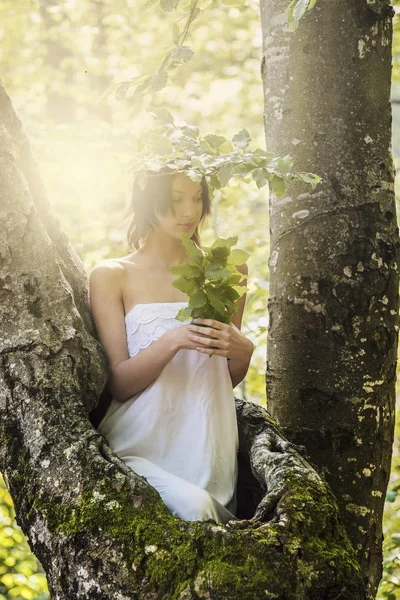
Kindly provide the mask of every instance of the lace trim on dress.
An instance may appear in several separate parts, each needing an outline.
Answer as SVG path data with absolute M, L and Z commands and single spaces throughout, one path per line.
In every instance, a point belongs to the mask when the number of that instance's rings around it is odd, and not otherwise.
M 141 324 L 149 322 L 159 317 L 170 318 L 174 319 L 180 308 L 180 307 L 175 306 L 179 304 L 186 304 L 189 302 L 185 301 L 186 302 L 160 303 L 136 304 L 127 314 L 125 317 L 125 321 L 134 321 L 132 322 Z M 140 318 L 135 315 L 135 309 L 140 309 Z
M 179 304 L 187 304 L 187 302 L 175 302 L 171 303 L 160 303 L 138 304 L 133 307 L 127 314 L 125 319 L 127 338 L 129 353 L 131 357 L 137 354 L 168 331 L 176 327 L 190 322 L 190 319 L 183 321 L 178 321 L 175 317 L 181 307 L 176 306 Z

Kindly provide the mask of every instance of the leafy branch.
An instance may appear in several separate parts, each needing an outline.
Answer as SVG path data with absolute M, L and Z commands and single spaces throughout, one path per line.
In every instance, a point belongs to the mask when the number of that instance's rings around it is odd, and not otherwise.
M 138 151 L 129 164 L 141 188 L 145 187 L 147 178 L 146 171 L 151 171 L 155 175 L 164 173 L 166 168 L 175 172 L 183 172 L 196 182 L 200 182 L 203 175 L 207 177 L 208 184 L 212 191 L 226 186 L 232 177 L 246 182 L 255 181 L 258 188 L 263 187 L 268 181 L 277 197 L 281 198 L 285 193 L 289 183 L 294 180 L 300 180 L 314 187 L 322 180 L 318 175 L 302 172 L 292 173 L 293 161 L 289 155 L 278 157 L 259 148 L 252 150 L 248 149 L 251 139 L 247 130 L 243 129 L 233 136 L 231 141 L 220 135 L 212 134 L 201 137 L 198 127 L 185 123 L 176 125 L 172 116 L 166 109 L 152 109 L 151 113 L 161 124 L 143 134 L 137 141 Z
M 116 100 L 122 100 L 126 98 L 129 91 L 133 88 L 129 100 L 133 102 L 140 102 L 143 95 L 148 92 L 153 94 L 165 88 L 168 82 L 169 73 L 175 69 L 180 65 L 190 61 L 194 53 L 191 47 L 184 44 L 189 33 L 190 27 L 201 12 L 199 5 L 201 5 L 204 11 L 205 6 L 209 4 L 211 0 L 190 0 L 185 24 L 181 32 L 178 23 L 175 21 L 172 28 L 172 36 L 173 46 L 169 48 L 161 60 L 161 64 L 157 70 L 150 75 L 146 73 L 122 82 L 115 83 L 106 90 L 99 101 L 101 101 L 115 91 Z M 182 0 L 148 0 L 141 9 L 146 10 L 158 2 L 164 12 L 170 12 L 178 7 Z
M 189 296 L 188 306 L 180 310 L 176 316 L 177 320 L 183 321 L 189 318 L 212 318 L 225 323 L 230 323 L 233 315 L 239 308 L 233 303 L 248 290 L 247 286 L 238 285 L 245 276 L 237 270 L 236 266 L 246 261 L 249 256 L 247 252 L 240 249 L 231 250 L 232 246 L 236 244 L 238 240 L 237 236 L 226 239 L 218 238 L 211 247 L 205 247 L 199 248 L 186 234 L 182 234 L 182 242 L 190 262 L 182 265 L 172 267 L 168 270 L 173 274 L 181 276 L 171 284 Z
M 172 24 L 172 36 L 173 46 L 168 48 L 167 52 L 161 59 L 161 64 L 157 70 L 151 74 L 145 73 L 121 82 L 115 82 L 105 90 L 98 102 L 100 102 L 114 92 L 117 100 L 124 100 L 130 91 L 129 101 L 134 104 L 139 103 L 145 93 L 155 94 L 166 87 L 170 72 L 181 65 L 189 62 L 195 53 L 190 46 L 184 44 L 194 21 L 199 15 L 203 11 L 211 4 L 212 0 L 147 0 L 142 7 L 141 11 L 148 10 L 158 3 L 162 11 L 169 13 L 179 8 L 187 9 L 185 26 L 181 32 L 176 21 Z M 317 0 L 292 0 L 285 11 L 288 15 L 289 29 L 292 33 L 297 29 L 299 21 L 307 11 L 313 8 Z M 229 6 L 241 6 L 245 5 L 245 0 L 221 0 L 222 5 Z

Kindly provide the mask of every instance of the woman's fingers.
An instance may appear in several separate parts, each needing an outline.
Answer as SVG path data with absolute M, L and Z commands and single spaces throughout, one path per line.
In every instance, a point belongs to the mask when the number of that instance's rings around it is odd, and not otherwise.
M 229 350 L 230 344 L 230 329 L 226 331 L 227 325 L 208 319 L 200 319 L 202 323 L 210 325 L 214 323 L 218 323 L 218 328 L 210 326 L 210 327 L 191 325 L 189 326 L 188 339 L 194 343 L 202 344 L 195 348 L 198 352 L 216 355 L 226 357 L 230 356 Z
M 229 354 L 228 351 L 220 349 L 219 350 L 214 348 L 200 347 L 196 347 L 196 350 L 200 352 L 205 354 L 221 356 L 227 358 Z
M 189 326 L 189 330 L 194 334 L 199 335 L 202 337 L 213 337 L 217 338 L 219 334 L 217 330 L 212 328 L 206 327 L 201 327 Z
M 228 325 L 214 321 L 215 323 L 219 323 L 219 327 L 189 325 L 188 330 L 193 333 L 208 337 L 215 338 L 224 338 L 229 337 L 231 328 Z M 204 322 L 208 321 L 212 321 L 204 319 Z
M 227 349 L 228 345 L 226 341 L 215 338 L 208 338 L 206 337 L 189 334 L 188 337 L 191 341 L 198 342 L 202 344 L 208 348 L 213 347 L 218 349 L 223 348 L 223 349 Z
M 214 319 L 207 319 L 195 318 L 194 321 L 195 321 L 195 325 L 198 323 L 204 326 L 207 326 L 214 329 L 219 329 L 219 330 L 223 329 L 225 324 L 221 322 Z

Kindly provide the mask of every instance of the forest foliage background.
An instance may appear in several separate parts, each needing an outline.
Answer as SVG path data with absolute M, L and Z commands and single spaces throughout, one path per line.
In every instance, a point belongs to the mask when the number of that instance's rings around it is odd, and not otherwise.
M 192 0 L 182 0 L 176 10 L 167 10 L 177 2 L 161 0 L 2 0 L 0 4 L 0 67 L 1 79 L 25 125 L 55 213 L 87 270 L 103 258 L 127 255 L 129 251 L 123 244 L 128 221 L 122 218 L 128 204 L 132 181 L 130 161 L 141 133 L 155 125 L 148 108 L 165 107 L 179 120 L 198 126 L 202 135 L 213 133 L 230 138 L 244 127 L 252 137 L 251 148 L 265 148 L 263 117 L 263 95 L 260 72 L 262 43 L 259 4 L 256 0 L 198 0 L 199 13 L 186 32 L 187 18 Z M 216 237 L 239 236 L 238 246 L 250 253 L 247 301 L 242 330 L 256 345 L 247 377 L 235 390 L 236 396 L 266 405 L 265 379 L 269 249 L 268 188 L 232 180 L 229 186 L 216 192 L 213 199 L 212 216 L 202 234 L 202 241 L 207 245 Z M 0 600 L 11 599 L 44 600 L 48 598 L 45 576 L 14 519 L 12 501 L 0 476 Z M 400 595 L 400 476 L 399 443 L 400 431 L 397 427 L 384 520 L 385 546 L 384 576 L 378 594 L 379 599 L 396 600 Z M 175 47 L 178 39 L 187 49 L 178 56 L 178 66 L 170 71 L 166 87 L 154 93 L 134 94 L 134 87 L 120 84 L 156 72 L 167 52 Z M 394 19 L 392 99 L 400 100 L 400 13 Z M 397 173 L 400 168 L 400 104 L 393 103 L 393 152 Z M 396 197 L 398 202 L 399 186 L 396 180 Z

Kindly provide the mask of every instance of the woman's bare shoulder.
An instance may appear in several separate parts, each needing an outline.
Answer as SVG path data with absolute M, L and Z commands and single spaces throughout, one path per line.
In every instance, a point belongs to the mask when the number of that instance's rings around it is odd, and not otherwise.
M 121 259 L 115 258 L 108 258 L 102 260 L 98 263 L 93 266 L 90 272 L 102 270 L 105 271 L 117 271 L 122 269 Z
M 122 277 L 128 270 L 133 269 L 138 266 L 138 262 L 133 255 L 129 255 L 123 257 L 103 259 L 92 268 L 90 272 L 90 276 L 95 275 L 93 276 L 100 277 L 114 278 Z

